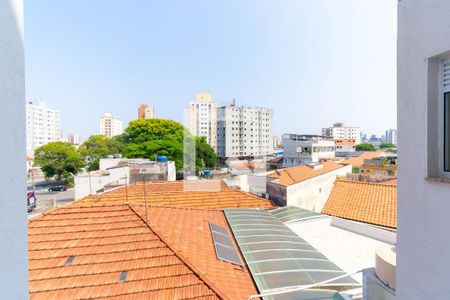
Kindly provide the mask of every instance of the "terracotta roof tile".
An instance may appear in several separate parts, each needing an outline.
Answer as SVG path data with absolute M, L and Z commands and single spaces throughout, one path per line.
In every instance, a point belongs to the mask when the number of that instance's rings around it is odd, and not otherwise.
M 92 205 L 87 207 L 73 205 L 52 211 L 29 222 L 29 283 L 30 299 L 70 299 L 83 298 L 96 299 L 100 298 L 169 299 L 217 299 L 217 294 L 156 234 L 155 234 L 128 205 Z M 124 271 L 129 272 L 125 282 L 119 283 L 120 274 Z M 75 257 L 71 264 L 65 264 L 70 255 Z
M 351 164 L 353 168 L 354 167 L 360 167 L 364 164 L 364 160 L 367 159 L 372 159 L 381 155 L 385 154 L 385 152 L 381 150 L 376 150 L 378 151 L 368 151 L 362 152 L 359 156 L 355 156 L 347 158 L 339 162 L 340 163 L 346 165 Z
M 148 207 L 147 210 L 148 221 L 151 227 L 169 244 L 179 253 L 186 257 L 198 273 L 203 274 L 203 279 L 216 287 L 214 291 L 220 291 L 220 295 L 224 298 L 231 299 L 248 299 L 249 296 L 257 293 L 250 274 L 245 266 L 243 267 L 239 266 L 223 261 L 217 259 L 209 226 L 210 222 L 214 223 L 227 229 L 232 238 L 232 234 L 224 215 L 223 211 L 213 210 L 183 209 L 170 208 Z M 142 205 L 131 205 L 144 219 L 145 217 L 145 207 Z M 242 256 L 240 261 L 244 262 Z M 235 244 L 236 249 L 240 248 Z
M 304 165 L 286 168 L 275 172 L 268 175 L 270 177 L 279 179 L 279 181 L 273 182 L 281 185 L 286 186 L 303 181 L 307 180 L 320 175 L 336 170 L 343 167 L 343 165 L 331 161 L 327 161 L 322 163 L 323 167 L 319 169 L 314 170 L 312 167 Z
M 77 202 L 77 205 L 82 206 L 83 203 L 96 203 L 119 202 L 125 203 L 128 198 L 128 203 L 144 203 L 146 198 L 146 204 L 153 206 L 159 206 L 181 208 L 216 209 L 233 208 L 270 208 L 275 207 L 269 200 L 244 192 L 233 189 L 229 187 L 221 181 L 207 180 L 201 180 L 199 181 L 188 181 L 162 182 L 131 185 L 95 196 L 89 196 Z
M 393 228 L 397 228 L 397 197 L 396 199 L 397 190 L 396 185 L 377 183 L 357 182 L 342 180 L 337 180 L 330 195 L 328 200 L 323 208 L 322 213 L 342 218 L 383 226 Z

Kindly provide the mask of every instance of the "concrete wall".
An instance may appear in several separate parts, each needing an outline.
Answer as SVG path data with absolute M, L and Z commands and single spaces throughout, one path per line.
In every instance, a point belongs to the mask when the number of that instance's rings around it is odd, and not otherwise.
M 287 191 L 287 205 L 294 206 L 318 212 L 321 212 L 333 188 L 337 176 L 345 176 L 346 174 L 351 172 L 351 164 L 333 171 L 329 172 L 302 182 L 288 186 Z
M 124 167 L 120 168 L 113 168 L 106 171 L 104 175 L 92 175 L 99 172 L 92 172 L 91 177 L 84 175 L 80 176 L 76 176 L 74 180 L 75 188 L 75 200 L 77 200 L 90 195 L 92 189 L 92 194 L 97 194 L 97 191 L 103 189 L 106 185 L 115 183 L 116 184 L 124 184 L 129 183 L 130 173 L 129 175 L 130 170 L 129 167 Z
M 450 51 L 450 0 L 402 0 L 398 5 L 398 129 L 399 133 L 398 200 L 397 288 L 396 293 L 399 300 L 428 299 L 449 299 L 450 291 L 450 266 L 450 225 L 450 183 L 438 182 L 426 180 L 426 176 L 436 176 L 434 169 L 436 167 L 437 157 L 434 152 L 439 143 L 436 132 L 437 127 L 436 109 L 439 98 L 439 84 L 433 79 L 437 77 L 436 61 L 440 55 Z
M 0 0 L 0 135 L 1 139 L 0 156 L 2 160 L 2 166 L 0 174 L 0 258 L 0 287 L 2 299 L 27 299 L 28 294 L 27 229 L 26 197 L 26 171 L 25 150 L 26 146 L 25 121 L 25 93 L 24 70 L 23 27 L 23 0 Z

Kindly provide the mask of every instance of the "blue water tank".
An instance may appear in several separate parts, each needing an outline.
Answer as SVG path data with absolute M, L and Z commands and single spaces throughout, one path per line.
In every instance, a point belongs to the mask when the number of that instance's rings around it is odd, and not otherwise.
M 167 162 L 168 160 L 169 159 L 165 156 L 161 155 L 162 156 L 157 156 L 157 159 L 155 159 L 159 162 Z
M 211 170 L 204 170 L 203 173 L 205 177 L 211 177 Z

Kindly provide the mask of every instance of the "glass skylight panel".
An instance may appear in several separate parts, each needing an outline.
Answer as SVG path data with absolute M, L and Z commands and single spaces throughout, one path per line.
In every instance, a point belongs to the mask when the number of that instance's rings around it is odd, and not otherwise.
M 226 209 L 225 214 L 250 271 L 261 293 L 278 288 L 283 288 L 318 283 L 345 274 L 341 269 L 303 239 L 282 223 L 286 220 L 319 216 L 320 214 L 294 207 L 285 207 L 271 211 L 261 210 L 257 211 L 248 209 Z M 308 293 L 312 290 L 293 292 L 289 293 L 290 297 L 280 296 L 263 297 L 265 299 L 310 299 L 320 294 L 326 297 L 318 299 L 342 299 L 336 291 L 360 286 L 352 277 L 345 277 L 317 288 L 317 293 Z M 260 221 L 265 219 L 265 223 L 251 222 L 256 215 Z M 335 291 L 321 291 L 325 286 Z M 252 217 L 247 219 L 246 212 Z
M 311 218 L 321 216 L 321 214 L 308 210 L 299 208 L 297 207 L 287 206 L 282 208 L 269 211 L 271 215 L 275 217 L 284 223 L 286 222 L 302 220 Z
M 237 265 L 242 265 L 240 258 L 235 247 L 231 238 L 228 233 L 227 229 L 214 223 L 210 223 L 210 227 L 215 249 L 217 258 Z

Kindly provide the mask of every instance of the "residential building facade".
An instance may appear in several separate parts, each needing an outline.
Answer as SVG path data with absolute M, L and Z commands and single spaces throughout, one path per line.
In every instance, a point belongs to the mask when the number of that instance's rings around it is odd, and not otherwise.
M 272 130 L 273 110 L 266 108 L 237 106 L 233 100 L 232 104 L 218 108 L 217 113 L 217 155 L 221 158 L 250 157 L 271 155 L 273 151 L 273 141 Z
M 335 157 L 335 153 L 336 147 L 335 142 L 332 138 L 315 135 L 284 134 L 283 134 L 282 138 L 283 148 L 283 158 L 284 156 L 283 166 L 286 167 L 315 163 Z
M 450 248 L 448 239 L 450 232 L 448 212 L 450 208 L 450 143 L 450 38 L 450 2 L 443 0 L 404 0 L 398 2 L 398 74 L 397 78 L 398 82 L 398 129 L 401 133 L 398 140 L 398 154 L 400 158 L 398 169 L 398 224 L 396 286 L 396 300 L 435 299 L 447 299 L 450 294 L 450 269 L 447 263 L 450 259 Z
M 324 128 L 322 128 L 322 135 L 325 136 L 330 137 L 336 140 L 337 139 L 351 139 L 356 141 L 356 145 L 361 143 L 361 131 L 359 127 L 346 127 L 344 123 L 340 122 L 336 123 L 334 123 L 332 127 Z
M 355 152 L 356 150 L 356 140 L 354 139 L 337 139 L 335 140 L 336 148 L 336 156 L 339 156 L 340 154 L 344 155 L 350 152 Z
M 276 204 L 282 206 L 294 206 L 317 212 L 321 212 L 330 194 L 337 176 L 344 176 L 352 170 L 350 165 L 345 166 L 331 161 L 307 166 L 305 165 L 287 168 L 268 174 L 266 192 L 269 198 Z
M 192 135 L 206 137 L 207 143 L 216 150 L 217 148 L 217 103 L 212 101 L 212 95 L 208 93 L 197 93 L 195 96 L 195 100 L 189 102 L 188 115 L 188 128 Z
M 100 118 L 100 134 L 104 135 L 111 138 L 115 136 L 119 135 L 123 133 L 122 121 L 118 118 L 110 113 L 105 113 L 105 115 L 104 116 Z
M 385 142 L 388 143 L 392 144 L 397 145 L 397 130 L 395 129 L 390 129 L 386 131 L 385 138 Z
M 24 46 L 23 23 L 23 0 L 7 0 L 0 2 L 0 100 L 2 109 L 0 109 L 0 135 L 2 139 L 2 147 L 0 147 L 0 154 L 2 158 L 2 167 L 0 173 L 0 181 L 3 185 L 0 189 L 0 201 L 3 207 L 0 212 L 0 230 L 1 234 L 0 253 L 0 264 L 2 271 L 0 275 L 0 287 L 3 299 L 25 299 L 29 298 L 28 289 L 28 262 L 27 249 L 28 245 L 27 230 L 27 216 L 25 203 L 26 187 L 25 157 L 26 139 L 25 86 Z
M 46 107 L 45 102 L 41 101 L 36 102 L 28 102 L 26 105 L 26 115 L 27 137 L 27 154 L 33 156 L 34 154 L 34 150 L 39 147 L 50 142 L 58 141 L 62 138 L 61 123 L 61 116 L 59 111 Z
M 141 104 L 138 109 L 138 119 L 151 119 L 156 117 L 156 111 L 155 107 L 151 107 L 145 104 Z

